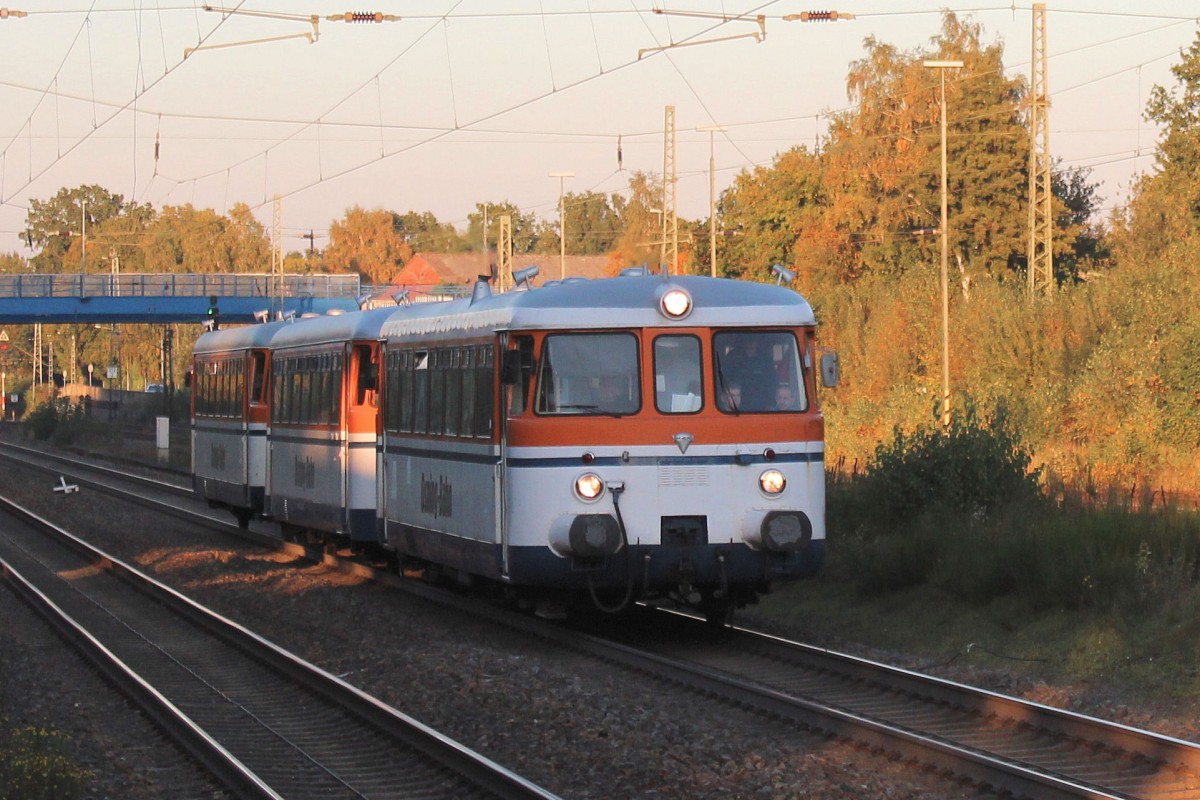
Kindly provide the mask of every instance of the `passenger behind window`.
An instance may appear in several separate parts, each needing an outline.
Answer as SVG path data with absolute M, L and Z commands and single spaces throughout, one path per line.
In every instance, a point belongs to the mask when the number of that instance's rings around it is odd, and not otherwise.
M 629 381 L 625 377 L 616 375 L 603 375 L 598 380 L 596 401 L 597 410 L 602 413 L 628 414 L 637 411 L 637 402 L 631 395 Z
M 777 411 L 792 411 L 799 410 L 794 393 L 789 385 L 785 384 L 781 384 L 776 388 L 774 405 L 772 410 Z

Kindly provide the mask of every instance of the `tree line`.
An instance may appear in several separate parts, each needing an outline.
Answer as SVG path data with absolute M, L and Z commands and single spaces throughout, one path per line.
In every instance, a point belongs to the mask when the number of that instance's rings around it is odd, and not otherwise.
M 1052 479 L 1079 482 L 1158 481 L 1177 489 L 1200 479 L 1200 352 L 1200 317 L 1184 299 L 1196 288 L 1200 220 L 1200 38 L 1172 69 L 1178 85 L 1154 88 L 1144 114 L 1165 130 L 1155 169 L 1135 185 L 1129 206 L 1099 220 L 1102 201 L 1087 169 L 1052 165 L 1054 291 L 1032 295 L 1027 287 L 1030 88 L 1023 77 L 1005 77 L 1003 45 L 986 41 L 983 27 L 948 11 L 926 47 L 905 51 L 871 36 L 846 74 L 850 108 L 832 115 L 827 137 L 817 147 L 796 146 L 737 176 L 717 201 L 718 275 L 767 282 L 772 264 L 788 265 L 818 312 L 823 344 L 842 354 L 844 385 L 824 396 L 831 462 L 863 464 L 896 428 L 912 430 L 931 421 L 940 398 L 940 81 L 924 59 L 960 59 L 965 66 L 947 75 L 949 226 L 952 403 L 988 411 L 1001 406 Z M 243 204 L 223 214 L 186 205 L 152 209 L 95 186 L 80 186 L 31 205 L 25 235 L 36 254 L 26 262 L 15 254 L 0 257 L 0 271 L 78 272 L 81 208 L 88 215 L 88 264 L 116 256 L 123 270 L 156 272 L 269 271 L 270 235 Z M 557 210 L 546 220 L 503 201 L 476 204 L 462 231 L 427 212 L 353 208 L 330 224 L 327 246 L 285 254 L 286 272 L 355 272 L 368 283 L 386 283 L 416 252 L 462 252 L 496 245 L 501 215 L 509 216 L 515 253 L 559 253 Z M 566 193 L 568 254 L 606 254 L 616 266 L 659 262 L 662 176 L 634 172 L 624 193 Z M 681 249 L 673 271 L 709 274 L 709 220 L 680 220 Z

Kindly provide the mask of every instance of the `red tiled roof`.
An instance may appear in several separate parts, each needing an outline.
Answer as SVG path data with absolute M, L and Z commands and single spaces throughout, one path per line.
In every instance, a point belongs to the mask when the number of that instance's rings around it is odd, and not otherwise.
M 482 252 L 464 253 L 416 253 L 392 280 L 391 284 L 409 287 L 431 287 L 441 285 L 472 285 L 479 275 L 490 275 L 496 258 L 493 254 L 487 259 Z M 567 256 L 564 261 L 566 277 L 600 278 L 614 275 L 616 271 L 608 256 Z M 559 279 L 562 270 L 558 256 L 536 255 L 516 255 L 513 259 L 513 269 L 518 270 L 533 265 L 541 267 L 536 283 Z

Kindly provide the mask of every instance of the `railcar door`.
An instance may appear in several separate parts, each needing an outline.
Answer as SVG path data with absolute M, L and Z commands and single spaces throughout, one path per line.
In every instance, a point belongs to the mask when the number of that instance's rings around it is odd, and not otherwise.
M 346 398 L 347 408 L 342 455 L 344 466 L 343 475 L 347 530 L 352 539 L 373 541 L 377 538 L 375 526 L 376 478 L 376 443 L 380 371 L 379 367 L 380 345 L 375 341 L 357 341 L 352 344 L 346 378 Z
M 499 350 L 503 355 L 497 366 L 499 388 L 503 390 L 496 393 L 499 443 L 499 458 L 496 481 L 498 496 L 503 575 L 507 578 L 510 574 L 511 521 L 510 516 L 508 438 L 509 434 L 508 419 L 524 413 L 529 404 L 534 368 L 534 338 L 529 335 L 515 335 L 501 334 Z

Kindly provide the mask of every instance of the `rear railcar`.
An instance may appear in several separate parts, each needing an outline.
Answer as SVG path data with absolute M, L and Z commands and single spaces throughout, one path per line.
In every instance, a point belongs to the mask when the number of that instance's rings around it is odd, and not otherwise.
M 265 512 L 266 460 L 266 438 L 268 419 L 269 357 L 271 339 L 282 323 L 210 331 L 198 337 L 193 352 L 191 418 L 192 471 L 194 492 L 214 507 L 226 508 L 233 513 L 242 527 Z

